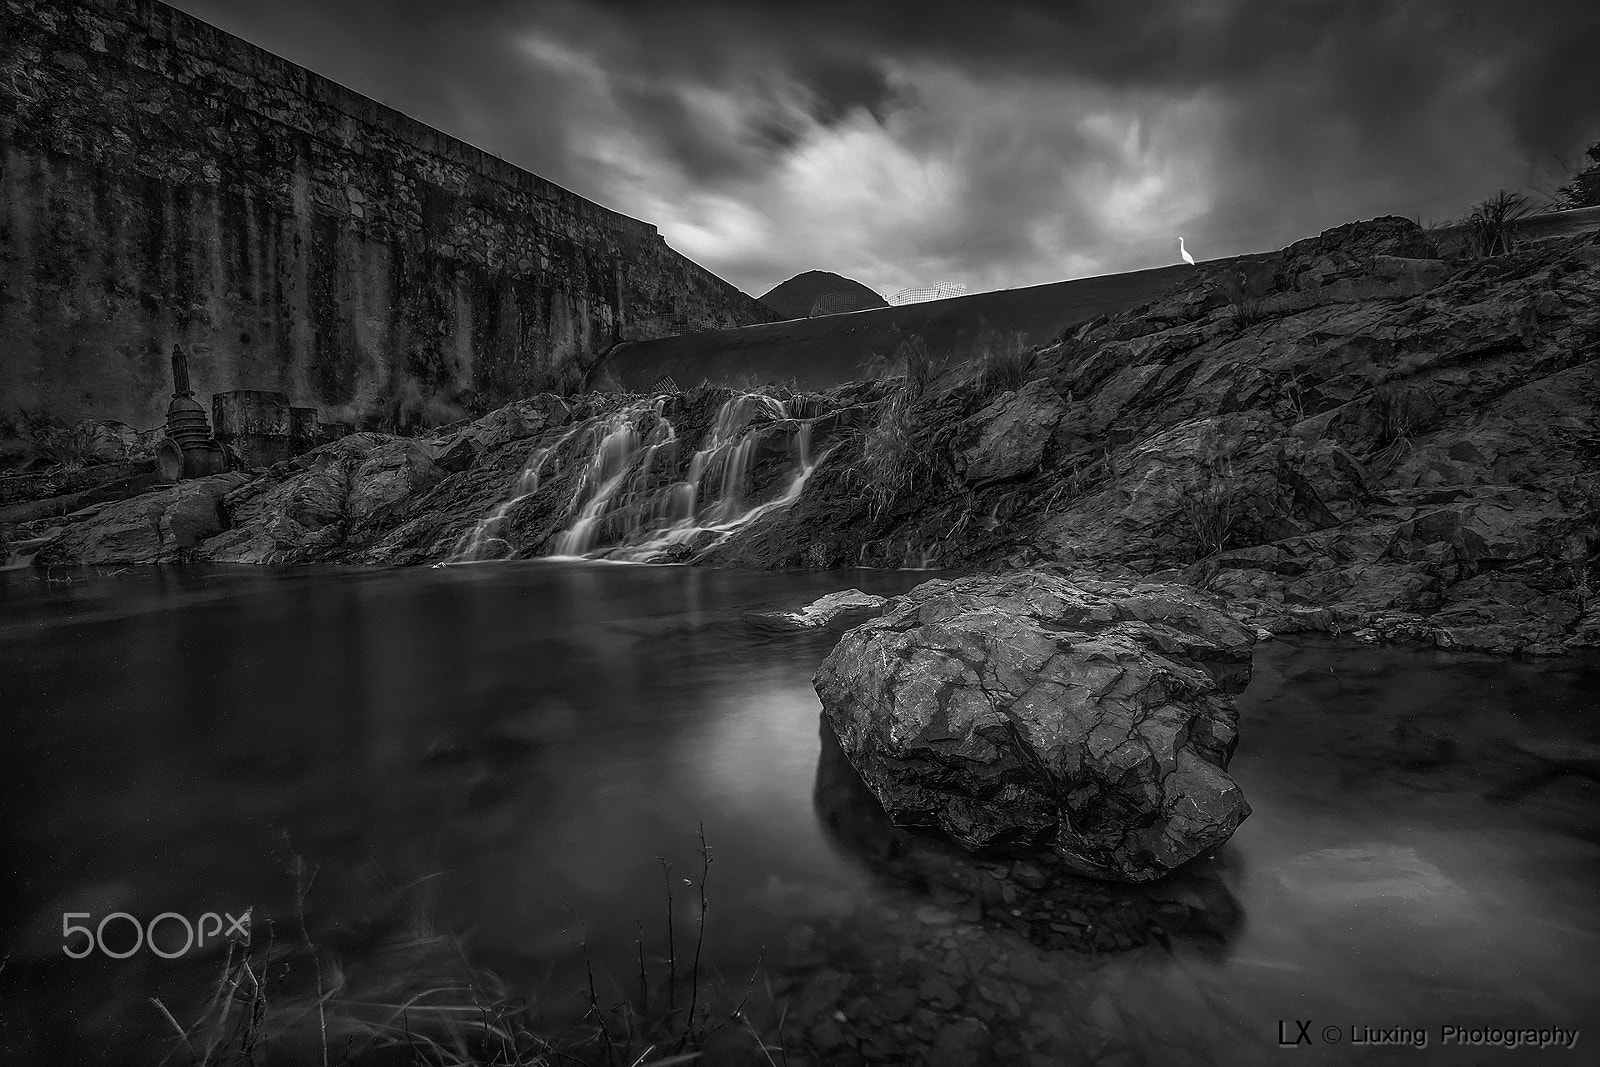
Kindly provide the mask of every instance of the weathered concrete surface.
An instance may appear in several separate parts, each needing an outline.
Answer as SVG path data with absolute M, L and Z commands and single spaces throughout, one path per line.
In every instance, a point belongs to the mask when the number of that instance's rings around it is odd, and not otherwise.
M 713 329 L 776 319 L 775 313 L 665 246 L 655 227 L 613 212 L 159 3 L 124 0 L 10 0 L 0 6 L 0 371 L 7 405 L 155 426 L 170 392 L 166 361 L 175 341 L 190 351 L 196 390 L 273 389 L 335 421 L 436 422 L 486 410 L 575 374 L 615 340 L 654 337 L 679 328 Z
M 1055 342 L 1066 328 L 1095 317 L 1122 312 L 1149 301 L 1188 276 L 1194 268 L 1179 265 L 886 308 L 627 343 L 618 347 L 599 365 L 593 380 L 598 384 L 611 382 L 634 392 L 652 391 L 665 379 L 686 390 L 702 383 L 740 387 L 748 383 L 791 383 L 802 389 L 823 389 L 871 375 L 875 361 L 891 360 L 900 341 L 915 335 L 942 359 L 960 360 L 1019 338 L 1025 344 L 1040 345 Z

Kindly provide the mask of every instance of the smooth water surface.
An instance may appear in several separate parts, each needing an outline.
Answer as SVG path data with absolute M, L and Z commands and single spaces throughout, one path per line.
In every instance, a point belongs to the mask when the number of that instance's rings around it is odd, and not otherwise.
M 659 941 L 668 860 L 681 920 L 691 909 L 701 825 L 713 852 L 707 953 L 726 973 L 799 968 L 850 981 L 848 959 L 920 965 L 944 952 L 970 962 L 985 1025 L 1024 1045 L 1136 1063 L 1279 1062 L 1280 1024 L 1431 1028 L 1427 1060 L 1512 1062 L 1530 1054 L 1439 1050 L 1440 1024 L 1587 1027 L 1573 1063 L 1599 1050 L 1600 786 L 1580 773 L 1516 790 L 1543 768 L 1511 741 L 1600 741 L 1600 662 L 1523 662 L 1317 641 L 1259 645 L 1233 770 L 1256 811 L 1202 875 L 1238 914 L 1217 937 L 1094 955 L 1031 950 L 1028 975 L 1005 970 L 1025 953 L 1014 936 L 932 906 L 860 843 L 874 813 L 839 813 L 838 761 L 821 758 L 819 705 L 809 683 L 828 638 L 762 636 L 742 621 L 743 611 L 796 606 L 841 587 L 900 593 L 929 575 L 891 572 L 785 575 L 666 567 L 533 563 L 380 572 L 146 569 L 52 581 L 22 571 L 0 575 L 0 692 L 8 883 L 0 934 L 11 958 L 0 982 L 12 1053 L 131 1063 L 160 1044 L 151 994 L 179 1001 L 211 960 L 64 958 L 61 914 L 236 912 L 253 905 L 258 924 L 295 913 L 296 870 L 316 872 L 304 906 L 317 937 L 356 969 L 382 953 L 397 924 L 456 935 L 470 957 L 526 991 L 572 990 L 587 954 L 606 981 L 624 984 L 640 940 Z M 1350 1045 L 1296 1049 L 1300 1058 L 1416 1063 L 1416 1049 Z

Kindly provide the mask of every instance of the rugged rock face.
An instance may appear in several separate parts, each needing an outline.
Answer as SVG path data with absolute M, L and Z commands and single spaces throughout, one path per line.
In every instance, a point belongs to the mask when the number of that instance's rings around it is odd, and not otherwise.
M 427 447 L 413 440 L 360 432 L 281 464 L 280 479 L 260 478 L 231 493 L 223 503 L 233 528 L 209 540 L 197 555 L 211 561 L 239 563 L 278 563 L 307 561 L 344 542 L 350 532 L 392 504 L 428 489 L 442 477 Z
M 840 455 L 787 513 L 716 548 L 718 563 L 772 566 L 930 565 L 957 568 L 1055 567 L 1070 573 L 1129 574 L 1188 582 L 1225 595 L 1238 616 L 1272 632 L 1315 630 L 1499 652 L 1553 653 L 1594 642 L 1600 623 L 1600 340 L 1600 234 L 1559 238 L 1488 260 L 1430 260 L 1424 233 L 1403 219 L 1340 226 L 1262 262 L 1199 268 L 1189 282 L 1142 309 L 1087 325 L 1037 355 L 1033 370 L 1065 407 L 1036 463 L 1036 435 L 1010 436 L 1021 395 L 995 394 L 985 367 L 954 368 L 903 388 L 899 417 L 874 429 L 905 457 L 876 500 L 851 475 L 869 451 Z
M 89 560 L 106 563 L 165 563 L 188 557 L 201 543 L 225 530 L 221 506 L 224 495 L 248 481 L 244 474 L 230 473 L 185 482 L 154 492 L 91 509 L 92 513 L 67 526 L 61 535 L 42 547 L 34 558 L 35 566 L 68 565 Z
M 1600 639 L 1600 233 L 1550 239 L 1489 260 L 1436 259 L 1422 230 L 1398 218 L 1343 226 L 1260 260 L 1203 267 L 1155 302 L 1115 318 L 1092 321 L 1016 365 L 1004 352 L 982 363 L 914 368 L 904 376 L 784 400 L 807 424 L 815 467 L 795 499 L 742 526 L 662 546 L 659 560 L 764 567 L 920 566 L 991 571 L 1045 566 L 1066 573 L 1181 581 L 1225 596 L 1236 616 L 1272 633 L 1314 630 L 1500 652 L 1555 653 Z M 329 470 L 280 465 L 223 504 L 224 542 L 201 552 L 211 558 L 410 564 L 458 558 L 463 544 L 477 544 L 472 559 L 548 555 L 579 516 L 603 435 L 577 430 L 644 405 L 676 427 L 647 478 L 619 489 L 614 504 L 637 495 L 640 515 L 712 436 L 733 390 L 694 390 L 651 398 L 588 394 L 569 400 L 541 394 L 385 454 L 406 471 L 384 480 L 380 506 L 346 508 L 349 453 Z M 750 445 L 752 499 L 773 499 L 792 474 L 798 416 Z M 11 514 L 13 542 L 110 515 L 64 498 L 59 506 Z M 76 534 L 53 551 L 56 561 L 101 562 L 98 538 Z
M 971 420 L 978 441 L 958 454 L 957 464 L 966 483 L 977 484 L 1009 480 L 1033 472 L 1039 467 L 1053 434 L 1066 412 L 1061 400 L 1047 379 L 1040 378 L 1013 392 L 1006 392 L 986 406 Z
M 1074 872 L 1137 883 L 1158 878 L 1224 843 L 1251 809 L 1225 771 L 1237 739 L 1232 698 L 1248 682 L 1252 635 L 1203 595 L 1185 587 L 1076 582 L 1037 572 L 1001 577 L 929 582 L 893 602 L 886 615 L 847 633 L 816 674 L 816 688 L 842 747 L 884 808 L 898 824 L 934 826 L 971 850 L 1049 848 Z

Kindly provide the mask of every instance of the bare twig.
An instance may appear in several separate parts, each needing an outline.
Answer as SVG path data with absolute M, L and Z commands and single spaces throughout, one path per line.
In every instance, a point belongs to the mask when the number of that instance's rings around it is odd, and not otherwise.
M 700 967 L 705 931 L 706 914 L 708 907 L 706 887 L 711 859 L 710 849 L 706 842 L 703 821 L 699 826 L 699 853 L 701 857 L 701 867 L 699 883 L 700 904 L 696 944 L 691 973 L 691 1001 L 685 1028 L 685 1042 L 691 1037 L 695 1023 L 695 1016 L 698 1003 Z
M 304 858 L 297 854 L 295 858 L 296 898 L 296 912 L 303 943 L 310 957 L 315 976 L 322 1067 L 328 1067 L 327 1026 L 323 978 L 320 959 L 310 937 L 305 908 L 306 897 L 317 873 L 315 868 L 307 877 Z

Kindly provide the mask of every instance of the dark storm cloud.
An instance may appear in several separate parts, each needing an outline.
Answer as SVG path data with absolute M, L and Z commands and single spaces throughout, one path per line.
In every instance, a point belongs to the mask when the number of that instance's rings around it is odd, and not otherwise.
M 622 0 L 398 0 L 377 5 L 350 0 L 181 0 L 184 8 L 620 210 L 657 222 L 676 245 L 753 292 L 807 268 L 837 269 L 885 289 L 947 273 L 980 288 L 1170 261 L 1177 226 L 1205 256 L 1273 246 L 1353 217 L 1392 211 L 1442 219 L 1501 186 L 1558 185 L 1557 164 L 1600 135 L 1600 6 L 1586 0 L 1535 3 L 1494 0 L 1105 0 L 947 3 L 802 0 L 759 7 L 743 2 L 639 3 Z

